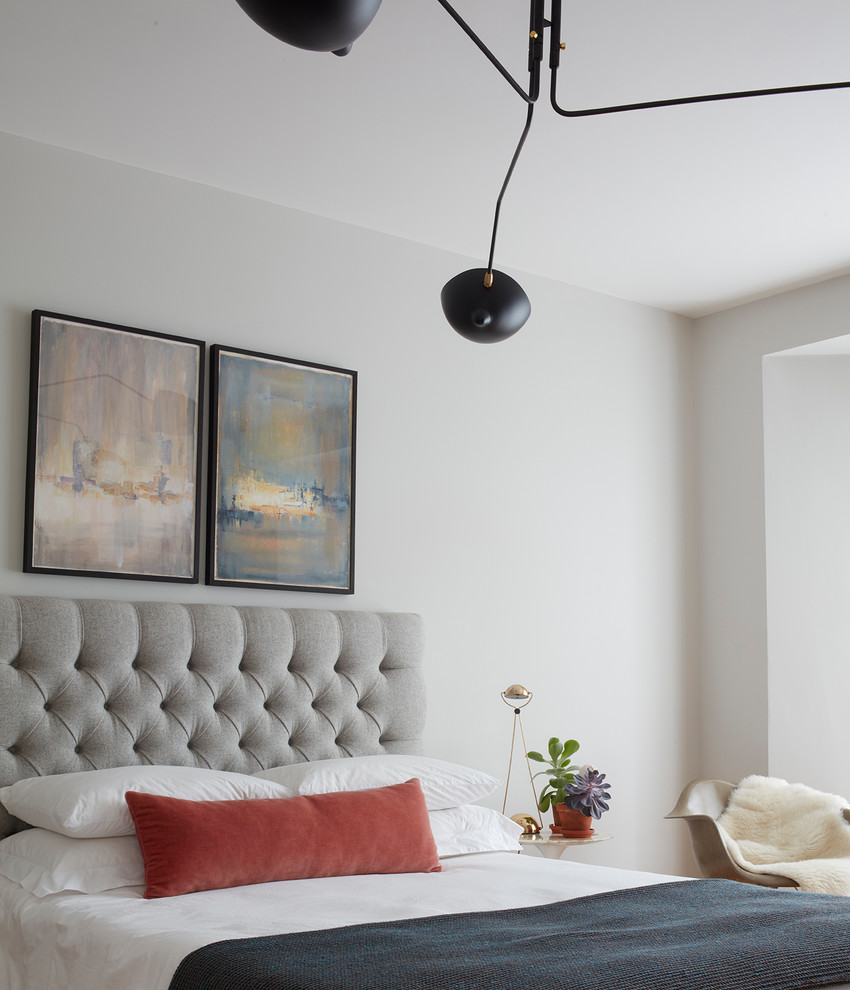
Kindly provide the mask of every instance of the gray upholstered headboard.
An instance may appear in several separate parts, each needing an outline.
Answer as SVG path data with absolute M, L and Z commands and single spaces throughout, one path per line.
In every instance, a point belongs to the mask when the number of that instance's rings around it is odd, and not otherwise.
M 137 764 L 191 765 L 249 773 L 271 766 L 340 756 L 419 752 L 425 707 L 421 667 L 423 644 L 421 617 L 413 614 L 233 606 L 0 596 L 0 787 L 24 777 Z M 0 838 L 22 826 L 0 806 Z

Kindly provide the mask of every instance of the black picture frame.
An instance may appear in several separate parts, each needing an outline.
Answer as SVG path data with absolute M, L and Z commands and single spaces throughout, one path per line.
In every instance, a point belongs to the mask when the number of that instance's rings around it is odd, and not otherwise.
M 205 375 L 205 342 L 186 337 L 35 309 L 32 314 L 29 411 L 23 571 L 77 576 L 190 583 L 199 582 L 201 483 L 201 436 Z
M 210 381 L 206 580 L 211 585 L 347 594 L 354 593 L 354 544 L 357 396 L 357 371 L 220 345 L 212 345 L 210 352 Z

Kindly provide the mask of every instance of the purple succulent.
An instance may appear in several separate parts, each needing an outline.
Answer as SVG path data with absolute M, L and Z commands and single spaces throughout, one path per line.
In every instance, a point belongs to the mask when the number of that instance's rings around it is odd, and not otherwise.
M 589 766 L 585 771 L 577 773 L 572 782 L 565 785 L 565 803 L 567 807 L 583 812 L 595 819 L 599 819 L 604 811 L 608 811 L 608 805 L 610 785 L 604 782 L 606 775 Z

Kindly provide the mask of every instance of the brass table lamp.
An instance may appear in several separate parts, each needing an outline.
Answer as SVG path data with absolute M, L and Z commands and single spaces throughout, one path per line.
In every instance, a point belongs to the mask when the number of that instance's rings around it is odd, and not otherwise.
M 536 816 L 538 801 L 530 765 L 527 755 L 527 746 L 524 736 L 521 711 L 532 699 L 533 693 L 520 684 L 512 684 L 501 693 L 501 697 L 505 704 L 513 708 L 514 718 L 508 767 L 502 813 L 505 812 L 513 758 L 517 725 L 519 726 L 528 774 L 534 800 L 535 814 L 523 813 L 512 816 L 512 819 L 522 825 L 524 829 L 524 834 L 533 834 L 539 832 L 541 828 Z

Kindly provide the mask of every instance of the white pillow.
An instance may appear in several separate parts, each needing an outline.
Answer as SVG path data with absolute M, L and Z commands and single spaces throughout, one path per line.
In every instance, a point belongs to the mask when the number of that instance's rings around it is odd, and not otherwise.
M 144 863 L 136 836 L 119 836 L 96 838 L 75 838 L 40 828 L 32 828 L 0 840 L 0 874 L 39 897 L 66 891 L 94 893 L 126 886 L 143 886 L 145 882 Z M 429 818 L 439 857 L 495 851 L 520 852 L 517 836 L 523 831 L 515 822 L 495 810 L 476 805 L 463 806 L 430 812 Z
M 341 791 L 353 791 L 402 783 L 414 777 L 420 780 L 428 811 L 455 807 L 476 801 L 492 793 L 499 785 L 500 781 L 489 774 L 463 766 L 423 756 L 395 755 L 382 754 L 373 756 L 340 758 L 286 765 L 259 772 L 256 776 L 282 784 L 302 795 L 313 795 Z
M 141 886 L 145 884 L 144 863 L 136 836 L 119 836 L 95 838 L 76 838 L 40 828 L 32 828 L 0 840 L 0 874 L 39 897 L 64 891 L 94 893 L 125 886 Z M 463 806 L 428 812 L 439 858 L 492 851 L 520 852 L 518 837 L 522 830 L 520 826 L 495 810 L 476 805 Z
M 0 789 L 0 801 L 11 814 L 32 825 L 79 838 L 134 835 L 134 827 L 124 796 L 126 791 L 131 790 L 192 800 L 216 800 L 294 796 L 288 787 L 245 774 L 190 767 L 166 766 L 135 766 L 27 778 Z
M 0 874 L 39 897 L 67 890 L 93 893 L 124 886 L 145 884 L 144 865 L 139 845 L 135 836 L 81 839 L 34 827 L 0 840 Z
M 495 810 L 477 805 L 466 805 L 458 807 L 429 812 L 429 818 L 439 857 L 494 851 L 521 852 L 518 836 L 522 834 L 522 826 Z

